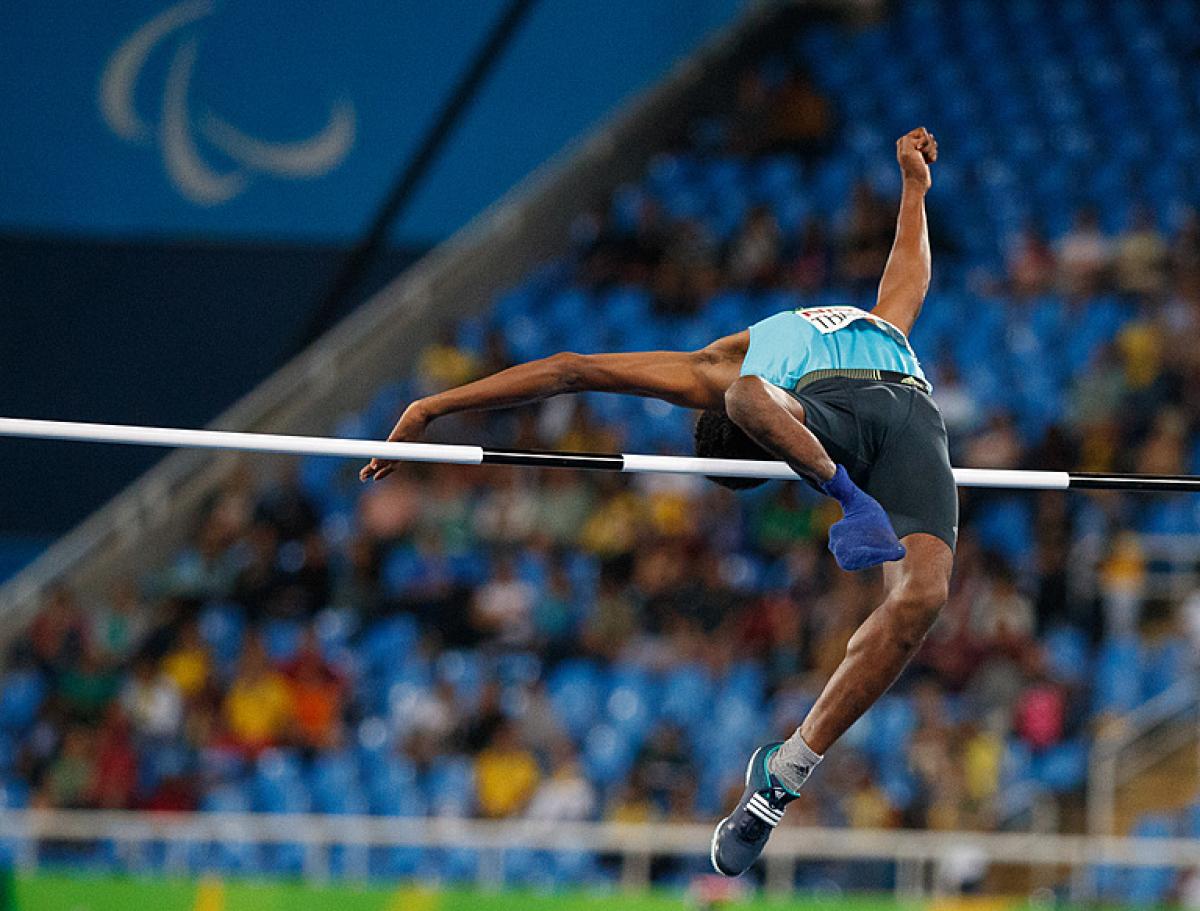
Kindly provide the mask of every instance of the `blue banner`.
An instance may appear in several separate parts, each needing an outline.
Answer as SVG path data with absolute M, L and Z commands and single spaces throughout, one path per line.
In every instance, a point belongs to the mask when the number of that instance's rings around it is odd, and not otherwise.
M 5 136 L 0 148 L 0 229 L 111 235 L 164 234 L 344 241 L 360 232 L 504 6 L 503 0 L 303 0 L 130 0 L 108 3 L 64 1 L 10 6 L 0 33 L 0 104 L 5 112 Z M 739 0 L 628 0 L 604 5 L 585 0 L 545 0 L 528 20 L 465 120 L 403 227 L 401 240 L 429 242 L 451 231 L 630 93 L 652 81 L 735 12 Z

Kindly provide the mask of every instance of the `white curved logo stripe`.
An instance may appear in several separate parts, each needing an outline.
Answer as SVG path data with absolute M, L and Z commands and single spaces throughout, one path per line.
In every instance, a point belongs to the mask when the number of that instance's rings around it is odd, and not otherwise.
M 189 0 L 168 9 L 149 20 L 120 45 L 107 62 L 101 78 L 99 103 L 102 115 L 114 133 L 126 140 L 141 141 L 149 138 L 150 132 L 144 121 L 137 115 L 134 97 L 140 73 L 154 47 L 172 33 L 211 14 L 213 10 L 211 0 Z
M 136 105 L 137 86 L 146 63 L 154 49 L 173 35 L 214 13 L 213 0 L 185 0 L 151 18 L 120 44 L 106 64 L 101 77 L 98 102 L 104 121 L 117 136 L 129 142 L 146 143 L 157 138 L 167 175 L 180 194 L 199 205 L 212 206 L 228 201 L 245 190 L 255 173 L 288 179 L 318 178 L 330 172 L 346 158 L 356 138 L 356 114 L 351 102 L 343 98 L 334 104 L 322 129 L 308 138 L 291 142 L 272 142 L 249 134 L 208 109 L 198 121 L 199 133 L 207 143 L 237 164 L 236 168 L 223 174 L 205 162 L 190 112 L 191 79 L 198 55 L 198 40 L 194 37 L 179 41 L 163 86 L 157 132 L 139 115 Z
M 165 168 L 175 185 L 192 200 L 203 205 L 214 205 L 230 200 L 245 188 L 248 179 L 241 170 L 222 175 L 211 169 L 200 156 L 192 136 L 188 116 L 188 91 L 197 53 L 196 41 L 192 38 L 181 46 L 172 61 L 165 85 L 159 130 Z
M 338 101 L 331 110 L 326 124 L 320 132 L 306 139 L 291 143 L 270 143 L 249 135 L 212 112 L 207 112 L 199 124 L 201 132 L 210 143 L 232 158 L 257 171 L 283 177 L 314 177 L 327 173 L 343 159 L 353 144 L 355 137 L 355 113 L 353 105 L 346 99 Z

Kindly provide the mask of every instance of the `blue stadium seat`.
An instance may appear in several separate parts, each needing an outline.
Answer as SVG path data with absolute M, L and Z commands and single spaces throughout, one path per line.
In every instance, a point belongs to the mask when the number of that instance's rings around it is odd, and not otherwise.
M 1145 652 L 1141 685 L 1142 698 L 1147 700 L 1159 695 L 1190 675 L 1192 663 L 1192 650 L 1186 641 L 1179 637 L 1171 637 L 1148 647 Z
M 276 664 L 286 663 L 297 655 L 304 633 L 304 628 L 300 621 L 285 619 L 269 619 L 261 627 L 260 632 L 265 650 L 269 659 Z
M 221 602 L 212 602 L 204 606 L 199 617 L 199 629 L 202 637 L 212 651 L 219 665 L 229 668 L 237 659 L 241 650 L 246 621 L 244 610 L 237 604 Z
M 603 788 L 613 784 L 628 774 L 634 757 L 632 743 L 616 728 L 607 724 L 599 724 L 592 728 L 584 738 L 582 761 L 589 778 Z
M 371 672 L 378 673 L 395 666 L 410 655 L 417 642 L 419 635 L 416 620 L 410 614 L 400 614 L 372 624 L 366 631 L 359 645 L 359 649 L 367 669 Z
M 869 711 L 871 718 L 870 734 L 865 746 L 868 753 L 876 757 L 883 757 L 891 754 L 906 753 L 913 733 L 917 725 L 917 716 L 914 706 L 908 697 L 897 695 L 885 695 Z
M 1070 626 L 1059 626 L 1045 633 L 1043 641 L 1048 672 L 1057 680 L 1072 684 L 1088 679 L 1090 672 L 1091 651 L 1085 633 L 1076 627 Z
M 548 682 L 549 695 L 559 719 L 571 736 L 578 740 L 583 738 L 591 728 L 598 715 L 598 707 L 602 704 L 607 688 L 597 667 L 591 662 L 576 660 L 562 663 L 555 671 Z
M 425 787 L 431 814 L 438 816 L 460 817 L 469 815 L 474 805 L 474 773 L 470 762 L 466 758 L 450 756 L 439 759 L 426 775 Z
M 1033 770 L 1035 779 L 1050 792 L 1060 794 L 1075 791 L 1082 787 L 1086 779 L 1088 755 L 1087 745 L 1082 740 L 1073 740 L 1053 746 L 1033 758 Z
M 686 727 L 701 723 L 709 717 L 713 690 L 712 680 L 704 668 L 694 664 L 680 665 L 668 672 L 664 681 L 660 713 L 661 717 L 670 722 Z
M 36 719 L 46 694 L 46 685 L 41 675 L 33 669 L 9 671 L 0 682 L 0 727 L 8 731 L 21 732 L 30 727 Z
M 1128 712 L 1142 702 L 1142 658 L 1140 644 L 1135 637 L 1106 639 L 1099 649 L 1093 682 L 1093 710 L 1097 712 Z

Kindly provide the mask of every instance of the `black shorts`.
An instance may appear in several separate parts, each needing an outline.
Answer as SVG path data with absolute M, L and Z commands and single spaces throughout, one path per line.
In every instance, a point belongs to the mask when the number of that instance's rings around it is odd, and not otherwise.
M 806 424 L 836 463 L 843 465 L 856 484 L 879 502 L 888 515 L 899 538 L 915 533 L 931 533 L 955 549 L 958 521 L 958 496 L 949 458 L 946 428 L 938 408 L 928 393 L 904 384 L 836 377 L 816 381 L 791 393 L 805 408 Z

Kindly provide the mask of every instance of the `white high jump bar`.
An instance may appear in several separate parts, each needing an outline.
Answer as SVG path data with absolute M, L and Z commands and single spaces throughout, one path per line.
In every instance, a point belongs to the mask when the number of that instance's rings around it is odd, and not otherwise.
M 0 418 L 0 437 L 280 454 L 474 465 L 490 464 L 611 471 L 630 473 L 658 473 L 793 480 L 799 476 L 783 462 L 634 454 L 600 454 L 528 451 L 486 448 L 477 446 L 350 439 L 10 418 Z M 1028 470 L 955 468 L 954 475 L 958 487 L 1046 490 L 1089 489 L 1200 492 L 1200 476 L 1105 474 Z

